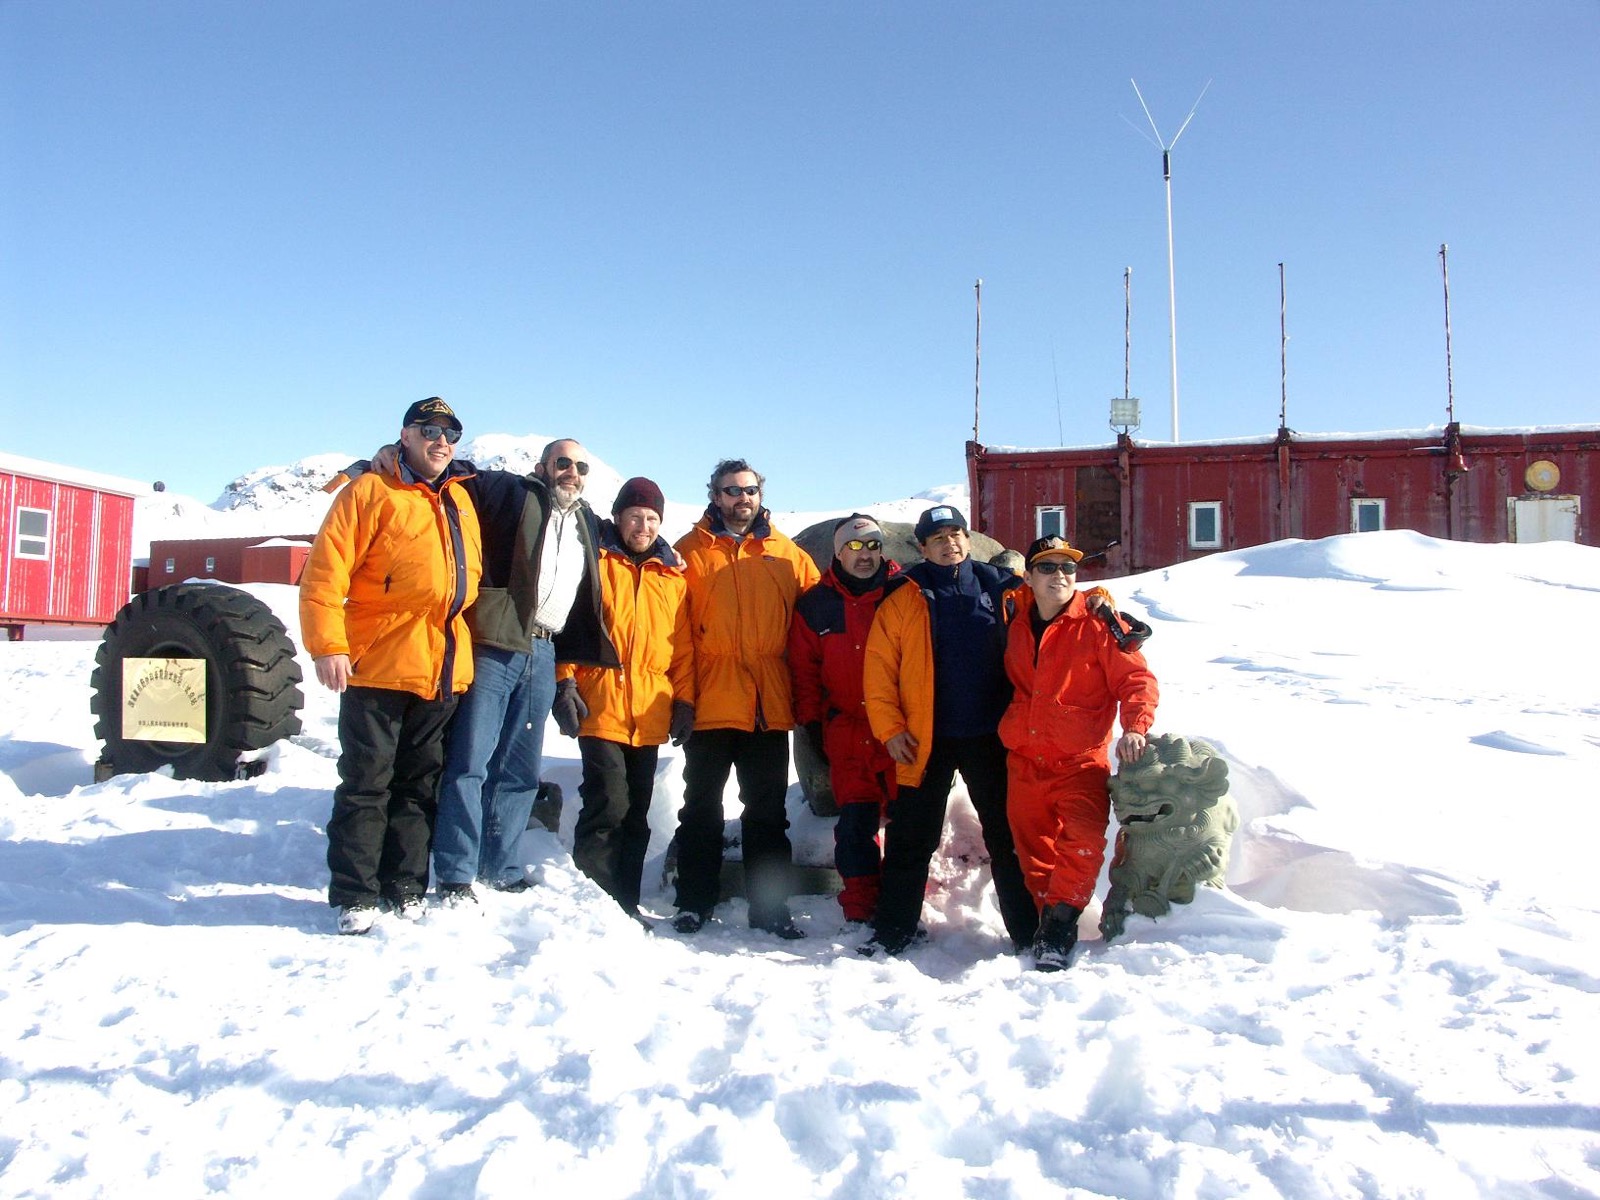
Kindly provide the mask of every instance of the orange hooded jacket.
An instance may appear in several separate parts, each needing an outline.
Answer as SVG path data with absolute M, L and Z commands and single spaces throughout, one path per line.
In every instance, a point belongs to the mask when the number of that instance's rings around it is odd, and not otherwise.
M 1141 651 L 1120 649 L 1081 592 L 1072 594 L 1067 604 L 1036 641 L 1032 620 L 1036 605 L 1031 596 L 1010 626 L 1004 664 L 1015 691 L 998 730 L 1008 750 L 1046 764 L 1066 764 L 1076 760 L 1109 767 L 1108 747 L 1119 708 L 1124 731 L 1146 734 L 1153 724 L 1159 697 L 1158 684 Z
M 710 510 L 675 546 L 685 562 L 696 677 L 696 729 L 789 730 L 794 726 L 790 675 L 786 659 L 787 642 L 796 596 L 820 580 L 820 572 L 809 554 L 770 525 L 770 513 L 763 508 L 746 537 L 737 539 L 725 532 Z
M 658 539 L 650 556 L 636 565 L 623 548 L 611 521 L 600 522 L 600 562 L 602 610 L 607 632 L 623 664 L 619 669 L 558 664 L 558 678 L 575 677 L 578 690 L 589 712 L 580 725 L 579 734 L 633 746 L 659 745 L 667 740 L 674 701 L 695 702 L 694 656 L 689 624 L 688 586 L 672 550 L 663 539 Z
M 437 697 L 448 659 L 452 693 L 464 692 L 474 676 L 470 638 L 461 612 L 475 600 L 483 561 L 477 512 L 461 484 L 472 472 L 453 463 L 440 489 L 373 471 L 359 476 L 336 496 L 310 551 L 300 584 L 301 640 L 313 658 L 342 653 L 351 656 L 351 685 L 409 691 L 425 698 Z

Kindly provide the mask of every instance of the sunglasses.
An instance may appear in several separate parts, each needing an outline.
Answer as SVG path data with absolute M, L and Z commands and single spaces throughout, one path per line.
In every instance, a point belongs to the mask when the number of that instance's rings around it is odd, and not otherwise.
M 857 552 L 866 551 L 882 551 L 882 541 L 874 539 L 872 540 L 852 539 L 844 542 L 844 548 Z
M 722 494 L 731 498 L 737 498 L 741 496 L 754 496 L 760 494 L 760 485 L 725 485 L 719 489 Z
M 417 424 L 412 427 L 419 429 L 420 436 L 426 441 L 433 441 L 443 437 L 449 445 L 455 445 L 460 441 L 462 434 L 459 429 L 433 424 Z
M 553 461 L 557 471 L 563 471 L 574 468 L 580 476 L 585 476 L 589 473 L 590 465 L 587 461 L 576 461 L 567 456 L 559 456 Z
M 1058 573 L 1066 574 L 1075 574 L 1078 565 L 1070 560 L 1047 560 L 1035 563 L 1031 569 L 1047 575 Z

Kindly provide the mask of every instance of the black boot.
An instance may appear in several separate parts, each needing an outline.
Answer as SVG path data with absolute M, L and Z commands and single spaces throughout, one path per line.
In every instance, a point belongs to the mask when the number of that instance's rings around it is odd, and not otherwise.
M 1065 969 L 1070 964 L 1070 956 L 1077 940 L 1077 926 L 1082 910 L 1069 904 L 1057 903 L 1046 906 L 1041 914 L 1039 926 L 1033 948 L 1036 968 L 1041 971 L 1052 972 Z

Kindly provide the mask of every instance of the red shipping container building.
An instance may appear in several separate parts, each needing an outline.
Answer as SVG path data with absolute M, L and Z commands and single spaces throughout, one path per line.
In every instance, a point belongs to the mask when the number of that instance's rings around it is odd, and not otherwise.
M 0 625 L 12 640 L 20 639 L 27 624 L 104 625 L 111 621 L 130 596 L 134 499 L 151 491 L 145 484 L 0 452 Z
M 219 581 L 234 584 L 259 583 L 297 584 L 314 540 L 314 533 L 288 536 L 213 537 L 151 540 L 147 577 L 136 590 L 159 587 L 192 579 Z
M 1059 533 L 1090 552 L 1118 542 L 1089 576 L 1134 574 L 1228 550 L 1284 539 L 1308 539 L 1381 529 L 1408 529 L 1441 539 L 1483 542 L 1566 540 L 1597 546 L 1594 515 L 1600 504 L 1600 427 L 1568 427 L 1499 430 L 1453 425 L 1415 433 L 1308 436 L 1281 429 L 1276 437 L 1224 441 L 1141 444 L 1124 432 L 1111 447 L 1020 449 L 966 443 L 973 526 L 1015 550 L 1046 533 Z

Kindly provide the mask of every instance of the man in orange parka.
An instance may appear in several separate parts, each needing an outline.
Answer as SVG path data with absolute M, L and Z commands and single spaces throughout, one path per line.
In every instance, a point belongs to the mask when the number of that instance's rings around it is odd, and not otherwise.
M 694 728 L 694 667 L 686 582 L 675 551 L 659 534 L 664 508 L 663 491 L 648 478 L 635 477 L 622 484 L 612 506 L 612 519 L 599 522 L 601 597 L 606 630 L 622 661 L 619 668 L 557 664 L 558 685 L 553 714 L 562 733 L 578 738 L 583 774 L 580 790 L 582 808 L 575 827 L 573 857 L 578 867 L 636 918 L 650 833 L 648 820 L 660 744 L 669 739 L 681 746 Z
M 1103 861 L 1110 813 L 1108 747 L 1119 708 L 1123 733 L 1114 748 L 1119 761 L 1132 762 L 1143 756 L 1159 697 L 1157 682 L 1139 649 L 1120 647 L 1105 619 L 1073 585 L 1081 552 L 1059 537 L 1043 537 L 1029 545 L 1025 580 L 1033 596 L 1009 625 L 1004 667 L 1015 691 L 999 727 L 1008 752 L 1008 813 L 1023 874 L 1041 914 L 1033 952 L 1039 970 L 1052 971 L 1066 968 L 1076 939 L 1077 921 L 1091 897 Z
M 368 472 L 344 487 L 334 500 L 312 547 L 300 584 L 301 635 L 321 684 L 339 694 L 340 779 L 328 825 L 329 903 L 340 909 L 339 932 L 360 935 L 372 929 L 382 903 L 406 918 L 421 916 L 447 722 L 473 677 L 472 642 L 461 613 L 476 597 L 483 558 L 476 510 L 462 485 L 472 472 L 452 461 L 462 425 L 443 399 L 432 397 L 409 406 L 402 423 L 399 474 Z
M 723 844 L 723 791 L 730 771 L 736 772 L 740 791 L 743 859 L 750 926 L 789 939 L 805 936 L 793 923 L 787 904 L 792 848 L 787 835 L 788 732 L 793 726 L 790 674 L 785 655 L 795 598 L 821 578 L 811 556 L 771 525 L 770 512 L 761 504 L 764 480 L 744 459 L 719 461 L 711 476 L 707 512 L 675 546 L 686 564 L 696 677 L 694 732 L 685 748 L 684 792 L 677 835 L 678 875 L 674 929 L 683 934 L 700 930 L 719 900 Z

